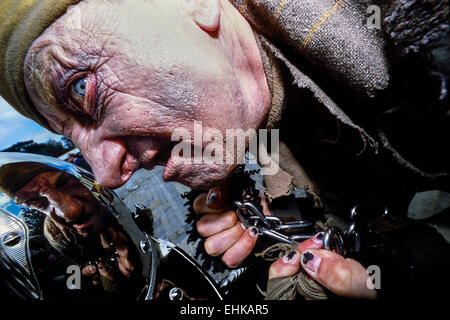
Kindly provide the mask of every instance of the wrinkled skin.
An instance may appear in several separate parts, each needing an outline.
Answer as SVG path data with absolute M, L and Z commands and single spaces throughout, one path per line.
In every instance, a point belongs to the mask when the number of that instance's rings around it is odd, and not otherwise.
M 122 232 L 116 231 L 105 223 L 108 219 L 109 212 L 94 198 L 90 191 L 80 183 L 78 179 L 63 171 L 48 171 L 39 174 L 23 186 L 16 192 L 15 197 L 21 202 L 30 207 L 38 210 L 46 214 L 49 218 L 58 223 L 61 227 L 68 228 L 85 238 L 102 234 L 105 239 L 114 244 L 117 253 L 118 267 L 122 274 L 126 277 L 131 277 L 134 267 L 129 258 L 128 240 Z M 98 272 L 103 276 L 113 281 L 112 275 L 107 270 L 103 268 L 103 264 L 100 263 L 95 266 L 91 265 L 84 268 L 82 273 L 87 277 L 91 277 Z
M 27 205 L 44 213 L 49 217 L 57 222 L 70 228 L 83 237 L 98 233 L 104 228 L 105 210 L 99 205 L 97 200 L 92 195 L 76 178 L 62 171 L 48 171 L 38 175 L 17 191 L 15 195 L 19 200 Z
M 146 0 L 126 1 L 86 0 L 73 7 L 46 30 L 31 46 L 25 62 L 25 83 L 33 103 L 55 131 L 72 139 L 77 145 L 92 168 L 99 183 L 106 187 L 115 188 L 125 183 L 138 168 L 152 169 L 156 165 L 166 166 L 163 176 L 164 181 L 176 181 L 195 189 L 215 188 L 229 177 L 236 165 L 201 164 L 197 165 L 175 164 L 169 156 L 174 144 L 170 141 L 172 133 L 178 128 L 185 128 L 193 135 L 194 120 L 202 121 L 203 127 L 218 129 L 225 136 L 225 129 L 257 129 L 265 126 L 270 109 L 269 90 L 257 44 L 249 24 L 227 0 Z M 196 204 L 197 214 L 206 214 L 196 227 L 207 238 L 206 251 L 213 255 L 223 254 L 224 262 L 233 267 L 238 266 L 252 250 L 258 237 L 250 229 L 243 231 L 238 222 L 234 212 L 227 212 L 224 198 L 221 204 L 207 203 L 205 193 Z M 341 296 L 374 298 L 376 294 L 365 290 L 366 272 L 360 264 L 334 254 L 330 257 L 324 257 L 318 273 L 309 275 Z M 275 263 L 270 272 L 270 277 L 281 277 L 297 273 L 301 267 L 298 253 L 293 260 Z M 83 98 L 72 94 L 71 87 L 80 78 L 86 78 L 86 92 Z
M 269 270 L 269 279 L 293 276 L 300 271 L 305 272 L 312 278 L 337 295 L 352 298 L 376 299 L 377 295 L 376 290 L 367 286 L 369 276 L 365 268 L 357 261 L 345 258 L 337 253 L 323 249 L 323 232 L 299 244 L 295 250 L 273 263 Z M 204 244 L 205 251 L 212 256 L 221 256 L 223 263 L 231 268 L 237 268 L 252 252 L 259 236 L 255 227 L 244 229 L 234 211 L 230 211 L 229 199 L 229 186 L 225 183 L 217 187 L 210 189 L 209 193 L 203 193 L 195 199 L 193 206 L 194 212 L 202 216 L 197 223 L 197 230 L 199 234 L 207 238 Z M 262 196 L 261 203 L 264 215 L 271 215 L 270 208 Z
M 202 121 L 203 127 L 216 128 L 225 135 L 225 130 L 239 128 L 244 130 L 263 127 L 268 115 L 270 102 L 268 87 L 256 41 L 248 23 L 228 1 L 190 1 L 184 0 L 162 1 L 92 1 L 86 0 L 71 8 L 42 34 L 31 46 L 25 62 L 26 86 L 33 103 L 55 131 L 71 138 L 80 149 L 93 170 L 98 182 L 105 187 L 115 188 L 126 182 L 138 168 L 152 169 L 156 165 L 166 166 L 163 176 L 165 181 L 177 181 L 192 188 L 208 189 L 229 176 L 236 165 L 198 164 L 174 164 L 169 155 L 172 148 L 171 135 L 176 128 L 185 128 L 193 134 L 194 120 Z M 86 77 L 86 91 L 84 99 L 74 98 L 71 89 L 73 82 Z

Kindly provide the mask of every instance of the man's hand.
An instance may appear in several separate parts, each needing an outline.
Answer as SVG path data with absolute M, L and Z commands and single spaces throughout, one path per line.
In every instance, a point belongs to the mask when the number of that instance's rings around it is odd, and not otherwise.
M 306 271 L 309 276 L 324 286 L 337 295 L 350 298 L 354 298 L 375 299 L 377 295 L 376 290 L 367 288 L 367 280 L 369 276 L 365 268 L 358 262 L 351 259 L 347 259 L 336 253 L 328 250 L 322 249 L 323 244 L 322 241 L 323 233 L 321 233 L 301 243 L 297 248 L 297 250 L 290 253 L 272 264 L 269 271 L 269 279 L 292 276 L 296 274 L 302 269 Z
M 117 231 L 108 226 L 104 233 L 101 234 L 101 238 L 102 246 L 107 250 L 111 245 L 115 249 L 118 268 L 121 274 L 127 278 L 131 278 L 134 270 L 134 267 L 129 258 L 128 241 L 127 237 L 121 231 Z M 118 274 L 113 271 L 111 267 L 105 265 L 101 262 L 96 262 L 93 264 L 89 264 L 82 269 L 83 276 L 91 279 L 94 286 L 102 285 L 104 290 L 111 293 L 117 292 L 116 282 L 121 280 L 117 278 Z
M 130 278 L 134 269 L 132 262 L 130 261 L 128 245 L 129 246 L 127 237 L 120 231 L 116 231 L 111 227 L 107 227 L 107 238 L 110 243 L 106 242 L 104 237 L 102 237 L 103 240 L 102 243 L 103 246 L 106 250 L 110 244 L 115 248 L 118 265 L 119 270 L 125 277 Z
M 114 283 L 114 278 L 110 271 L 101 263 L 96 263 L 98 264 L 93 264 L 85 266 L 82 270 L 82 274 L 83 276 L 92 280 L 92 284 L 97 287 L 101 284 L 106 292 L 115 292 L 115 290 L 112 290 L 113 286 L 108 283 Z
M 235 211 L 231 209 L 230 203 L 228 201 L 228 188 L 225 184 L 220 186 L 210 189 L 209 193 L 204 193 L 198 196 L 194 202 L 193 207 L 194 211 L 198 214 L 203 214 L 196 226 L 198 233 L 202 236 L 207 238 L 204 245 L 207 253 L 212 256 L 218 256 L 223 254 L 222 260 L 224 264 L 231 268 L 237 268 L 251 252 L 255 245 L 258 236 L 255 228 L 244 229 L 236 215 Z
M 269 279 L 296 275 L 302 268 L 314 279 L 337 295 L 352 298 L 361 298 L 376 299 L 376 290 L 367 288 L 367 280 L 369 276 L 365 268 L 357 261 L 350 259 L 346 259 L 334 252 L 323 249 L 323 232 L 299 244 L 297 250 L 278 260 L 271 265 L 269 272 Z M 229 267 L 233 268 L 238 267 L 253 250 L 258 237 L 256 228 L 243 229 L 234 210 L 231 210 L 228 201 L 228 189 L 226 185 L 222 185 L 198 196 L 194 202 L 193 209 L 198 214 L 204 214 L 197 223 L 197 230 L 200 235 L 207 238 L 205 242 L 205 251 L 214 257 L 223 254 L 222 261 Z M 265 215 L 271 215 L 266 202 L 262 199 L 263 211 Z

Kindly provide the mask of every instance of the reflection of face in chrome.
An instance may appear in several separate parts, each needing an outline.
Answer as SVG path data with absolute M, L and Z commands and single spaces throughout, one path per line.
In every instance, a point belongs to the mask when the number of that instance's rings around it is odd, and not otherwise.
M 47 171 L 37 175 L 17 191 L 15 195 L 19 201 L 32 208 L 39 210 L 56 221 L 71 228 L 83 237 L 86 237 L 92 234 L 101 232 L 104 227 L 103 222 L 105 215 L 105 210 L 93 196 L 89 190 L 85 187 L 73 176 L 63 171 Z

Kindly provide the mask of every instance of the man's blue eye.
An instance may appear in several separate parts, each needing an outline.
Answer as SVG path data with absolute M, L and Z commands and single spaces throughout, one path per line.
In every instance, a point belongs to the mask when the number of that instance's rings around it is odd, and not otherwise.
M 80 78 L 74 81 L 71 86 L 71 92 L 72 98 L 81 104 L 83 103 L 86 92 L 87 82 L 85 76 L 84 78 Z

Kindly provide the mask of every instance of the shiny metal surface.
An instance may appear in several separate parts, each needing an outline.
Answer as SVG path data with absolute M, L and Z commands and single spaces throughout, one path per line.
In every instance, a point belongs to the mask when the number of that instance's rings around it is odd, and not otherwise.
M 18 294 L 30 299 L 41 299 L 42 297 L 38 283 L 31 264 L 30 253 L 28 239 L 29 238 L 27 226 L 14 216 L 6 211 L 0 209 L 0 263 L 8 272 L 9 281 L 15 283 L 12 287 Z
M 166 289 L 163 284 L 172 283 L 183 292 L 182 298 L 223 299 L 222 294 L 208 273 L 199 266 L 194 259 L 170 242 L 152 237 L 153 223 L 151 210 L 138 204 L 135 212 L 131 212 L 114 192 L 104 189 L 97 184 L 91 173 L 70 163 L 53 158 L 38 155 L 0 152 L 0 275 L 5 283 L 23 299 L 114 299 L 118 298 L 146 300 L 165 297 L 170 298 L 168 294 L 158 294 Z M 72 283 L 68 270 L 81 270 L 81 278 Z
M 305 221 L 301 220 L 284 223 L 280 218 L 272 216 L 266 216 L 254 205 L 248 202 L 243 202 L 235 201 L 236 213 L 240 221 L 246 228 L 255 227 L 260 235 L 264 235 L 274 240 L 290 244 L 295 241 L 303 241 L 312 237 L 314 234 L 310 232 L 306 232 L 304 228 L 311 228 L 314 223 L 310 221 Z
M 182 300 L 184 295 L 182 290 L 180 288 L 174 287 L 176 288 L 172 288 L 169 292 L 169 296 L 170 300 L 176 301 L 180 301 Z
M 69 297 L 78 296 L 88 299 L 102 296 L 113 297 L 127 293 L 141 293 L 144 288 L 148 287 L 146 282 L 152 266 L 152 252 L 137 253 L 140 241 L 147 238 L 133 222 L 130 211 L 114 193 L 99 187 L 89 172 L 70 163 L 44 156 L 18 153 L 0 153 L 0 274 L 17 274 L 22 276 L 2 278 L 21 297 L 27 299 L 56 298 L 60 295 Z M 101 292 L 92 286 L 91 282 L 104 284 L 102 276 L 98 273 L 92 277 L 92 281 L 83 276 L 81 290 L 70 291 L 63 280 L 67 278 L 66 269 L 72 265 L 78 265 L 80 269 L 93 265 L 98 269 L 102 263 L 113 276 L 114 282 L 124 288 L 123 292 L 109 291 Z M 113 232 L 121 242 L 122 250 L 124 245 L 130 253 L 126 260 L 136 271 L 130 280 L 121 273 L 118 245 L 108 240 L 109 232 Z M 77 213 L 81 226 L 70 220 L 66 213 L 70 211 L 63 206 L 79 204 L 83 206 Z M 65 202 L 49 192 L 53 185 L 62 200 L 63 196 L 70 200 Z M 60 181 L 63 175 L 68 187 L 62 186 Z M 51 175 L 59 177 L 57 181 L 53 183 Z M 146 242 L 148 247 L 154 246 L 153 242 Z M 95 230 L 95 224 L 100 224 L 99 230 Z M 37 201 L 35 196 L 39 196 L 41 200 Z M 147 291 L 144 296 L 150 296 Z

